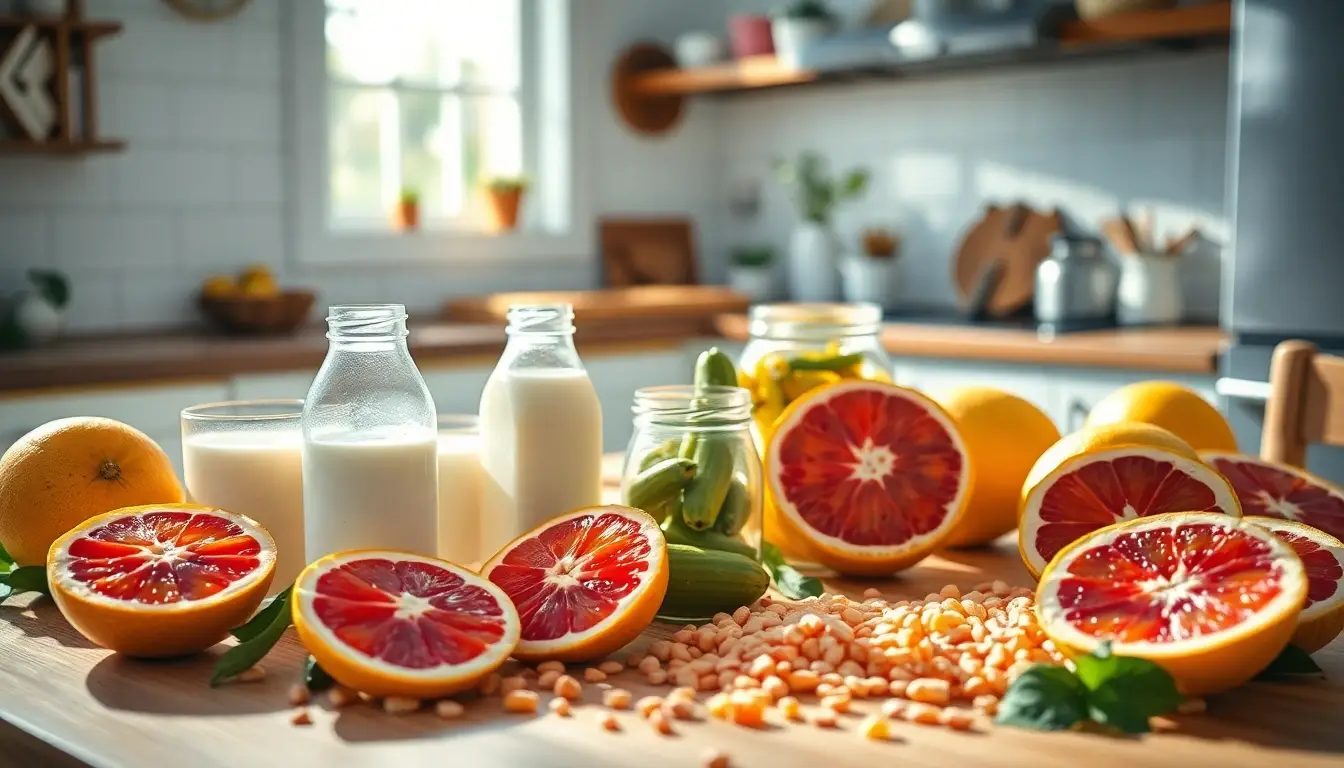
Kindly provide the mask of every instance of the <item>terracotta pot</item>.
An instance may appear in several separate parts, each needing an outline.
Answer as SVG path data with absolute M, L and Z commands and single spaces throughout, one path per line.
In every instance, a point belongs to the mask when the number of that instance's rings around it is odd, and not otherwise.
M 393 216 L 394 224 L 399 230 L 406 231 L 413 231 L 418 230 L 420 220 L 418 202 L 402 201 L 398 203 Z
M 759 55 L 769 55 L 775 52 L 773 41 L 771 18 L 763 15 L 740 14 L 732 16 L 729 20 L 729 29 L 730 45 L 733 56 L 737 58 Z
M 517 228 L 519 220 L 519 211 L 525 190 L 520 187 L 488 189 L 488 197 L 494 226 L 497 231 L 510 231 Z

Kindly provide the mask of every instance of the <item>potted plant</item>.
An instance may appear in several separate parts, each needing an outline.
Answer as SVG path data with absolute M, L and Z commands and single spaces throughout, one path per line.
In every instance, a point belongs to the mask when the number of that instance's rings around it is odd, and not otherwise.
M 790 296 L 805 301 L 834 301 L 840 294 L 838 262 L 839 244 L 830 221 L 838 203 L 859 197 L 867 187 L 869 175 L 866 169 L 856 168 L 838 179 L 830 175 L 822 158 L 814 152 L 803 152 L 796 161 L 776 161 L 775 170 L 779 182 L 792 191 L 801 220 L 791 236 L 787 271 Z
M 835 18 L 823 0 L 794 0 L 779 11 L 772 22 L 772 38 L 777 59 L 782 66 L 793 68 L 801 68 L 800 53 L 807 43 L 833 33 L 836 25 Z
M 522 177 L 494 177 L 487 182 L 486 188 L 494 225 L 496 231 L 512 231 L 518 227 L 521 204 L 528 186 L 527 180 Z
M 64 273 L 56 270 L 35 268 L 29 270 L 27 275 L 29 288 L 0 303 L 0 349 L 14 349 L 32 345 L 50 344 L 60 338 L 64 327 L 65 310 L 69 303 L 71 292 L 69 280 Z
M 853 302 L 870 302 L 885 307 L 890 299 L 893 268 L 899 253 L 900 240 L 897 235 L 884 228 L 868 228 L 862 234 L 860 252 L 845 259 L 841 268 L 844 299 Z
M 407 186 L 400 193 L 394 215 L 394 224 L 400 231 L 409 232 L 418 230 L 420 221 L 419 200 L 419 191 Z
M 728 284 L 730 288 L 749 297 L 755 302 L 761 302 L 773 299 L 775 290 L 774 249 L 767 245 L 742 246 L 733 250 L 728 272 Z

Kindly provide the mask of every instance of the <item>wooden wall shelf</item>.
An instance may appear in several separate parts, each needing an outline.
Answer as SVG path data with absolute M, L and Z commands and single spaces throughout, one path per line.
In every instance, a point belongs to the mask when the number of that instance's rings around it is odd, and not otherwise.
M 33 28 L 36 32 L 36 39 L 49 46 L 54 58 L 54 73 L 46 86 L 58 117 L 49 135 L 42 139 L 30 138 L 10 106 L 0 101 L 0 124 L 7 129 L 9 137 L 0 139 L 0 154 L 37 154 L 67 156 L 120 151 L 125 148 L 125 142 L 100 138 L 98 130 L 97 72 L 94 53 L 96 41 L 121 33 L 123 26 L 120 22 L 84 19 L 82 0 L 72 0 L 67 16 L 57 19 L 0 16 L 0 56 L 4 55 L 24 29 Z M 77 70 L 81 73 L 78 79 L 71 76 Z M 74 124 L 77 112 L 80 125 Z
M 982 60 L 955 59 L 944 62 L 935 59 L 911 65 L 856 72 L 817 72 L 782 67 L 773 56 L 759 56 L 697 69 L 680 69 L 669 65 L 672 56 L 647 42 L 629 48 L 617 63 L 613 73 L 613 93 L 623 115 L 639 115 L 645 105 L 657 104 L 664 112 L 680 114 L 684 98 L 698 94 L 751 92 L 772 88 L 849 80 L 856 76 L 894 77 L 950 69 L 984 69 L 1005 64 L 991 56 Z M 1232 0 L 1219 0 L 1206 4 L 1123 14 L 1095 21 L 1069 20 L 1058 27 L 1058 49 L 1046 46 L 1020 59 L 1026 61 L 1068 60 L 1084 53 L 1110 54 L 1127 50 L 1138 52 L 1178 41 L 1228 40 L 1232 26 Z M 671 128 L 672 121 L 664 127 L 627 120 L 631 127 L 646 133 L 660 133 Z

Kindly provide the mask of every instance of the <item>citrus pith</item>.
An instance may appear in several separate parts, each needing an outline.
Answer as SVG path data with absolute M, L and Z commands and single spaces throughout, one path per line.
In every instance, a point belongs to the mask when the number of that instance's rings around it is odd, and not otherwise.
M 1329 644 L 1344 631 L 1344 543 L 1329 534 L 1302 523 L 1267 517 L 1247 517 L 1245 519 L 1269 530 L 1292 548 L 1304 565 L 1308 581 L 1307 599 L 1291 642 L 1308 653 L 1313 653 Z

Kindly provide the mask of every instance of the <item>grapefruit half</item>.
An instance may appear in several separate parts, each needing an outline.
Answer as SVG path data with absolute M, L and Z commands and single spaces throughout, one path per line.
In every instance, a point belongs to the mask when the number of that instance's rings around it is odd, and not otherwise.
M 1344 539 L 1344 489 L 1301 469 L 1271 462 L 1243 454 L 1220 452 L 1201 452 L 1201 457 L 1226 477 L 1236 492 L 1245 515 L 1266 516 L 1304 523 L 1339 539 Z
M 469 689 L 504 663 L 518 642 L 520 624 L 512 604 L 498 588 L 470 571 L 437 558 L 389 550 L 357 550 L 328 555 L 307 566 L 295 582 L 291 600 L 292 619 L 301 641 L 317 663 L 342 685 L 376 696 L 441 697 Z
M 1165 668 L 1188 696 L 1215 693 L 1243 684 L 1267 666 L 1290 641 L 1307 595 L 1308 581 L 1303 565 L 1291 548 L 1267 530 L 1226 514 L 1198 512 L 1166 514 L 1121 522 L 1089 533 L 1060 551 L 1043 573 L 1037 592 L 1037 609 L 1043 629 L 1056 645 L 1074 654 L 1088 653 L 1109 639 L 1116 655 L 1145 658 Z
M 106 648 L 134 657 L 174 657 L 202 651 L 227 637 L 230 629 L 247 621 L 265 597 L 274 573 L 276 550 L 273 540 L 261 526 L 247 517 L 195 504 L 166 504 L 125 508 L 92 517 L 57 539 L 48 551 L 47 570 L 52 597 L 66 619 L 89 640 Z
M 965 443 L 950 415 L 931 399 L 911 389 L 883 382 L 852 380 L 813 390 L 789 406 L 776 422 L 765 448 L 765 472 L 768 485 L 767 538 L 790 543 L 789 551 L 800 552 L 839 573 L 857 575 L 886 575 L 910 566 L 934 550 L 951 533 L 965 509 L 972 482 L 972 470 Z
M 516 604 L 521 622 L 521 639 L 513 656 L 523 661 L 587 661 L 616 651 L 633 640 L 651 623 L 665 596 L 670 575 L 665 537 L 652 517 L 635 508 L 613 505 L 580 509 L 554 518 L 510 543 L 486 563 L 480 572 Z
M 1201 461 L 1190 447 L 1160 428 L 1138 424 L 1125 424 L 1075 432 L 1047 451 L 1033 468 L 1026 483 L 1019 519 L 1019 549 L 1024 563 L 1033 576 L 1039 576 L 1047 563 L 1068 544 L 1111 523 L 1170 512 L 1209 511 L 1240 517 L 1241 511 L 1231 485 L 1219 473 Z
M 1268 517 L 1248 517 L 1247 520 L 1268 529 L 1292 548 L 1304 565 L 1308 581 L 1308 594 L 1292 643 L 1308 653 L 1313 653 L 1332 642 L 1344 629 L 1344 543 L 1329 534 L 1305 524 Z

